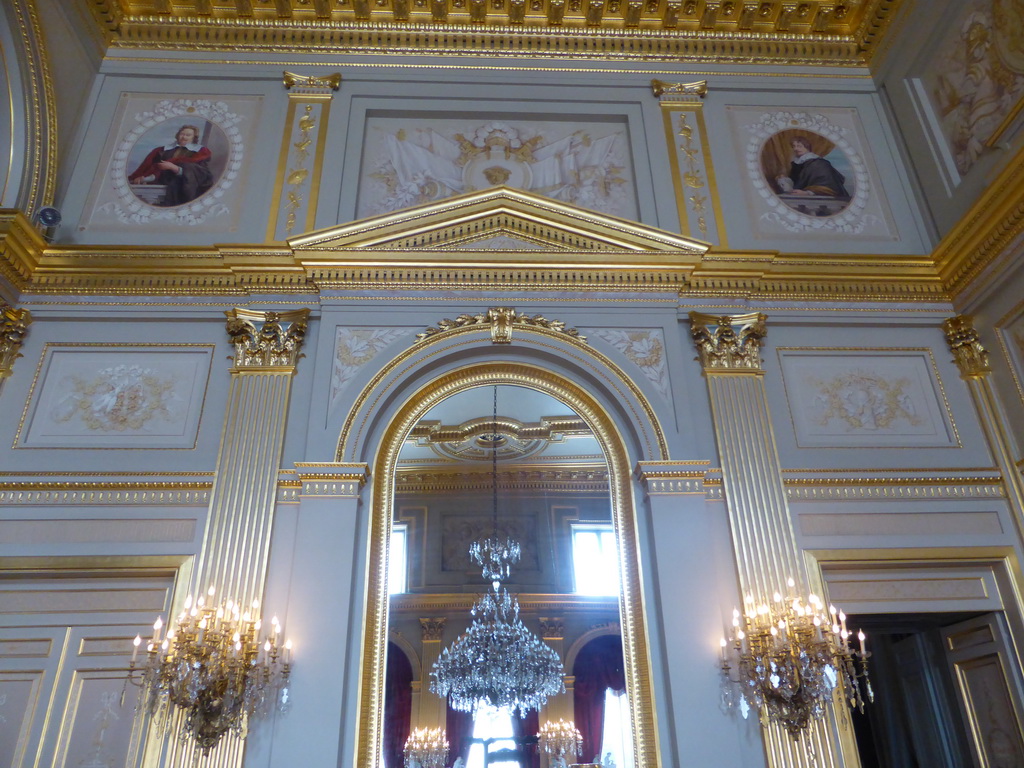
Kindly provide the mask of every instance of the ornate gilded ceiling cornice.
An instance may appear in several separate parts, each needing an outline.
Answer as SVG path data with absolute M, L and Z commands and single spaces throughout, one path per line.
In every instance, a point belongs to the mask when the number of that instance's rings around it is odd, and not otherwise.
M 232 3 L 187 0 L 87 0 L 112 47 L 169 50 L 383 53 L 433 54 L 442 53 L 640 60 L 853 65 L 865 65 L 902 0 L 595 0 L 236 0 Z
M 272 293 L 316 293 L 338 290 L 514 290 L 671 291 L 687 297 L 771 298 L 816 301 L 843 300 L 901 300 L 948 301 L 948 296 L 929 257 L 889 255 L 782 254 L 771 252 L 708 251 L 703 253 L 669 247 L 651 251 L 648 239 L 641 250 L 388 250 L 351 245 L 310 250 L 288 246 L 136 247 L 48 246 L 22 214 L 0 210 L 0 271 L 23 295 L 132 295 L 243 296 Z
M 1002 172 L 988 187 L 968 212 L 944 237 L 934 252 L 934 263 L 948 291 L 957 299 L 966 299 L 981 293 L 993 285 L 999 276 L 992 274 L 985 274 L 990 266 L 1009 253 L 1014 243 L 1024 232 L 1024 148 L 1007 161 Z

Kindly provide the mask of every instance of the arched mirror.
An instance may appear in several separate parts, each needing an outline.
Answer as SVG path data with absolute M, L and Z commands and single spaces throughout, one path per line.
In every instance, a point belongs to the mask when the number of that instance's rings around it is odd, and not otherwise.
M 571 722 L 580 733 L 580 753 L 564 753 L 565 762 L 630 768 L 657 765 L 629 465 L 611 418 L 575 385 L 541 378 L 523 366 L 497 364 L 490 373 L 434 385 L 416 395 L 397 415 L 375 468 L 389 473 L 375 484 L 381 503 L 371 540 L 371 587 L 388 594 L 370 618 L 381 622 L 379 636 L 368 628 L 377 655 L 364 665 L 364 677 L 377 680 L 376 697 L 362 702 L 377 709 L 369 714 L 369 764 L 390 768 L 404 766 L 400 746 L 414 729 L 443 729 L 450 747 L 445 765 L 469 768 L 543 768 L 562 764 L 544 749 L 543 728 Z M 495 634 L 486 600 L 503 602 L 502 620 L 519 623 L 530 639 L 514 646 L 521 656 L 492 675 L 486 651 L 471 648 L 458 664 L 444 660 L 465 650 L 475 633 L 490 640 Z M 473 560 L 472 549 L 489 541 L 518 548 L 518 554 L 497 577 Z M 555 658 L 557 690 L 548 690 L 538 657 L 547 654 Z M 480 696 L 480 678 L 490 679 L 506 698 Z M 536 697 L 526 680 L 545 693 Z M 499 706 L 476 705 L 482 697 Z

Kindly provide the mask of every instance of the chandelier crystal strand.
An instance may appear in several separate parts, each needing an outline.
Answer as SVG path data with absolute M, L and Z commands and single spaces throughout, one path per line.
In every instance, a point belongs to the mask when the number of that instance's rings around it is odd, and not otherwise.
M 441 653 L 432 668 L 430 691 L 447 699 L 454 710 L 474 713 L 484 705 L 522 716 L 532 710 L 539 710 L 550 696 L 564 692 L 563 668 L 558 654 L 525 626 L 520 618 L 518 601 L 503 585 L 521 554 L 520 544 L 508 537 L 503 539 L 498 536 L 497 500 L 497 453 L 500 436 L 497 419 L 497 386 L 494 390 L 494 432 L 492 436 L 492 510 L 493 532 L 492 537 L 473 543 L 469 549 L 470 558 L 481 568 L 483 577 L 491 582 L 491 589 L 479 597 L 471 609 L 472 622 L 466 632 Z
M 794 581 L 789 579 L 789 597 L 776 592 L 771 603 L 757 603 L 749 594 L 745 599 L 744 612 L 734 609 L 730 636 L 722 640 L 721 667 L 725 689 L 723 700 L 727 707 L 739 706 L 745 717 L 745 708 L 757 709 L 762 724 L 777 722 L 796 740 L 806 732 L 812 721 L 823 717 L 838 685 L 849 705 L 862 712 L 865 702 L 873 701 L 873 692 L 868 674 L 866 636 L 862 631 L 857 633 L 858 647 L 853 646 L 844 613 L 833 606 L 826 607 L 817 595 L 811 593 L 805 601 L 794 593 Z
M 215 608 L 212 602 L 214 590 L 211 586 L 208 594 L 210 605 L 202 595 L 195 601 L 189 596 L 173 627 L 162 636 L 164 621 L 157 617 L 152 638 L 146 642 L 146 655 L 140 665 L 137 660 L 143 638 L 136 636 L 127 681 L 142 689 L 137 706 L 137 713 L 148 713 L 160 729 L 166 732 L 179 722 L 178 736 L 182 741 L 193 740 L 205 756 L 230 732 L 240 739 L 246 738 L 250 718 L 268 715 L 273 710 L 286 711 L 289 701 L 288 683 L 291 669 L 291 640 L 283 640 L 282 628 L 275 615 L 270 627 L 261 638 L 262 621 L 257 613 L 258 602 L 246 611 L 230 600 Z
M 404 751 L 404 762 L 405 768 L 413 768 L 417 763 L 422 768 L 444 768 L 448 758 L 449 746 L 445 730 L 438 728 L 433 729 L 417 728 L 412 731 L 405 744 Z
M 573 723 L 561 719 L 557 722 L 546 722 L 540 729 L 538 733 L 540 747 L 545 752 L 556 758 L 576 757 L 582 752 L 582 737 L 580 732 Z

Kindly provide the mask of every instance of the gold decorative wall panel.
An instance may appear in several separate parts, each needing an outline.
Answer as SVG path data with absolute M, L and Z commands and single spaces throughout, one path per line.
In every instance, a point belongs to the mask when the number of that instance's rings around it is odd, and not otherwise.
M 284 83 L 288 91 L 288 109 L 285 121 L 267 235 L 269 241 L 282 241 L 291 236 L 314 229 L 332 94 L 340 87 L 340 73 L 330 77 L 300 76 L 285 71 Z
M 681 233 L 724 247 L 728 245 L 725 226 L 701 102 L 707 90 L 706 81 L 688 84 L 669 84 L 654 80 L 652 85 L 655 95 L 659 97 L 664 123 Z

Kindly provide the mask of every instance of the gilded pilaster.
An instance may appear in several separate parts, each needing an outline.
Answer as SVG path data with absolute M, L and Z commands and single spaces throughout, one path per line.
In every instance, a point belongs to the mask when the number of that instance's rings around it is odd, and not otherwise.
M 1024 543 L 1024 482 L 1019 468 L 1013 457 L 1013 445 L 990 380 L 989 354 L 981 343 L 972 316 L 960 315 L 943 321 L 943 329 L 955 362 L 960 372 L 961 378 L 965 381 L 978 414 L 988 446 L 1002 475 L 1007 499 L 1011 507 L 1019 539 Z
M 227 311 L 227 331 L 236 350 L 227 408 L 203 547 L 194 581 L 198 590 L 213 586 L 218 594 L 246 605 L 262 597 L 290 390 L 306 328 L 309 311 L 304 309 L 280 313 L 235 309 Z
M 770 602 L 775 591 L 784 591 L 789 578 L 796 580 L 796 593 L 822 592 L 807 572 L 797 542 L 782 479 L 781 467 L 769 413 L 760 352 L 767 331 L 765 314 L 755 313 L 733 316 L 714 316 L 691 311 L 691 332 L 708 385 L 713 423 L 721 462 L 723 481 L 740 587 L 743 595 L 752 595 L 757 603 Z M 813 724 L 799 744 L 777 725 L 767 725 L 763 730 L 770 765 L 774 768 L 814 765 L 818 768 L 857 764 L 855 747 L 844 738 L 842 746 L 834 738 L 836 724 L 843 723 L 846 735 L 851 734 L 845 710 Z
M 333 93 L 340 88 L 341 76 L 339 72 L 328 76 L 303 76 L 284 71 L 283 84 L 288 93 L 288 108 L 282 140 L 267 237 L 271 241 L 282 241 L 290 236 L 314 229 L 321 170 L 323 164 L 329 114 Z
M 681 233 L 709 241 L 721 246 L 728 246 L 717 185 L 701 103 L 707 92 L 707 81 L 674 84 L 654 79 L 651 83 L 653 95 L 659 98 L 663 116 L 667 146 L 670 159 Z
M 32 319 L 29 310 L 12 307 L 0 301 L 0 382 L 12 374 L 14 360 L 21 356 L 20 349 L 28 327 Z
M 235 308 L 226 312 L 228 334 L 235 349 L 227 407 L 201 553 L 192 577 L 193 593 L 202 593 L 214 587 L 216 602 L 229 599 L 246 606 L 257 600 L 262 602 L 282 451 L 291 380 L 295 372 L 307 324 L 309 309 L 281 312 L 261 312 Z M 199 756 L 192 742 L 167 741 L 162 745 L 146 745 L 152 755 L 164 748 L 162 765 L 172 767 L 235 768 L 242 763 L 244 743 L 237 739 L 226 739 L 206 757 Z

